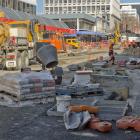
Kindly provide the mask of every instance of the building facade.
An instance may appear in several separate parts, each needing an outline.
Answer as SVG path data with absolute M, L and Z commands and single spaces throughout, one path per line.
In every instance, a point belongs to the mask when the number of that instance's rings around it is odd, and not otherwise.
M 28 13 L 32 14 L 36 14 L 36 0 L 0 0 L 0 6 L 10 8 L 8 9 L 12 9 Z
M 77 31 L 81 30 L 85 30 L 94 31 L 94 29 L 96 25 L 96 20 L 93 16 L 85 14 L 80 13 L 76 14 L 77 13 L 73 14 L 52 14 L 44 15 L 45 17 L 56 20 L 62 21 L 68 25 L 71 29 L 76 29 Z
M 109 28 L 110 30 L 114 28 L 115 24 L 115 23 L 120 21 L 120 1 L 118 0 L 45 0 L 45 13 L 48 14 L 67 14 L 80 13 L 89 14 L 93 16 L 98 18 L 98 21 L 103 20 L 105 21 L 104 26 L 103 24 L 104 28 L 110 27 Z M 101 23 L 100 25 L 102 25 Z

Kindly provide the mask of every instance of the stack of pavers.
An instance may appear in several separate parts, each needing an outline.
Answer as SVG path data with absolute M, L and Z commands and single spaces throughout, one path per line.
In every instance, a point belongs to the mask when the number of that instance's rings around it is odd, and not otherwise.
M 96 107 L 97 105 L 100 109 L 99 113 L 98 115 L 101 120 L 110 121 L 115 121 L 119 119 L 125 115 L 128 108 L 127 109 L 128 104 L 127 101 L 123 101 L 107 100 L 101 99 L 96 103 Z
M 140 95 L 137 95 L 136 98 L 132 111 L 132 115 L 139 116 L 140 116 Z
M 55 91 L 55 82 L 52 77 L 50 73 L 48 71 L 45 71 L 41 72 L 36 72 L 22 73 L 8 74 L 1 77 L 0 78 L 0 93 L 1 97 L 3 95 L 8 97 L 12 99 L 12 100 L 17 102 L 29 100 L 40 99 L 52 97 L 54 97 Z

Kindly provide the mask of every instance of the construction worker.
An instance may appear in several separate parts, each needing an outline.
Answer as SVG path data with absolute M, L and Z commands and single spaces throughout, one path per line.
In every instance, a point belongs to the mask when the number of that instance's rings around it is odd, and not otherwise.
M 109 47 L 109 62 L 112 62 L 112 66 L 113 64 L 114 66 L 115 62 L 114 49 L 113 50 L 114 44 L 112 42 Z
M 58 66 L 56 66 L 54 70 L 54 76 L 56 85 L 61 85 L 62 81 L 62 76 L 64 75 L 63 68 Z

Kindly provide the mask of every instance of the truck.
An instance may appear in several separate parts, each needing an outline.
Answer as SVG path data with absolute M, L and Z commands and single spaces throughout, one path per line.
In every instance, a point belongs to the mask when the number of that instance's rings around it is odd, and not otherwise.
M 65 52 L 66 50 L 66 45 L 65 45 L 63 33 L 59 32 L 48 32 L 42 31 L 42 36 L 40 40 L 38 41 L 41 42 L 53 44 L 56 48 L 58 53 Z
M 38 29 L 38 23 L 36 20 L 18 21 L 0 20 L 1 21 L 0 24 L 0 62 L 1 68 L 12 69 L 16 69 L 18 70 L 29 65 L 29 60 L 33 58 L 34 56 L 34 50 L 35 42 L 40 39 L 38 38 L 40 37 Z M 3 17 L 2 18 L 3 20 Z

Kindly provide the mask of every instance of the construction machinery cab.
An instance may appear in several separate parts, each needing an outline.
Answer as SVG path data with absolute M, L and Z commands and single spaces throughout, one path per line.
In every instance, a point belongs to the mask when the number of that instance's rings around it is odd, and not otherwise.
M 65 38 L 65 42 L 67 46 L 68 44 L 68 46 L 74 48 L 72 49 L 76 49 L 80 48 L 80 44 L 76 38 L 72 37 L 70 38 Z

